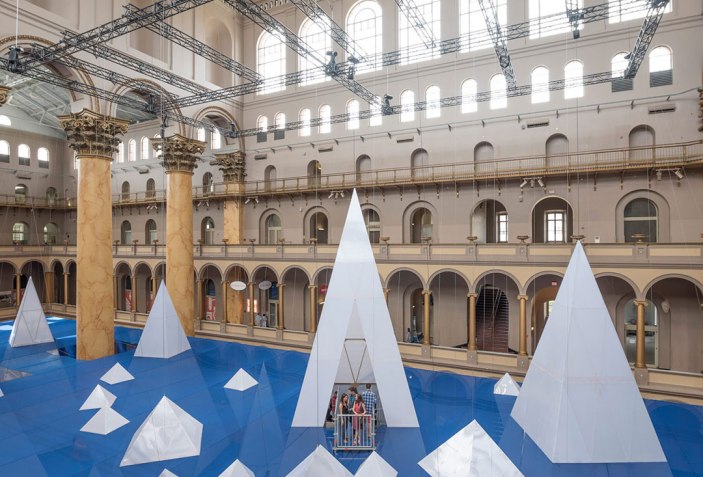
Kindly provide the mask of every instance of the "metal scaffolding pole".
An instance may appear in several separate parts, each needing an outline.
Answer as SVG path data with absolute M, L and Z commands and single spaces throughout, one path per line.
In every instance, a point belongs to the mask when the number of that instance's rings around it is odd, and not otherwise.
M 492 0 L 479 0 L 479 4 L 486 24 L 487 30 L 491 38 L 495 51 L 509 90 L 515 89 L 517 85 L 513 68 L 507 47 L 507 42 L 504 34 L 498 19 L 498 12 Z
M 409 24 L 416 32 L 427 49 L 431 49 L 436 47 L 438 42 L 434 35 L 432 29 L 413 0 L 395 0 L 395 2 L 407 19 Z
M 663 15 L 669 0 L 649 0 L 649 7 L 645 18 L 634 46 L 632 50 L 627 57 L 629 61 L 624 73 L 624 78 L 634 78 L 636 75 L 649 47 Z

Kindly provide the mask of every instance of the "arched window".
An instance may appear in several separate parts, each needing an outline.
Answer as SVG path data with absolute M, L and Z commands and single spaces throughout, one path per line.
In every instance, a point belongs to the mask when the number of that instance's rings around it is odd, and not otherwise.
M 164 146 L 164 142 L 160 139 L 162 139 L 160 134 L 155 134 L 152 141 L 151 142 L 151 146 L 154 153 L 156 159 L 160 159 L 161 158 L 163 154 L 162 150 Z
M 494 160 L 494 148 L 491 143 L 486 141 L 482 141 L 475 146 L 474 151 L 474 162 L 490 162 Z
M 479 0 L 460 0 L 460 23 L 461 47 L 461 52 L 475 51 L 483 48 L 487 48 L 493 45 L 488 31 Z M 502 28 L 507 28 L 507 0 L 494 0 L 493 4 L 497 10 L 498 22 Z
M 268 131 L 268 120 L 267 116 L 259 116 L 257 119 L 257 128 L 261 131 L 259 132 L 264 132 L 264 133 Z
M 28 166 L 30 165 L 31 154 L 30 147 L 25 144 L 20 144 L 18 147 L 18 153 L 19 165 Z
M 275 166 L 270 165 L 266 167 L 264 172 L 265 190 L 269 191 L 273 189 L 275 186 L 277 176 L 277 172 Z
M 365 182 L 372 179 L 371 173 L 372 167 L 371 158 L 367 155 L 362 155 L 357 158 L 356 164 L 357 182 L 360 183 Z
M 137 161 L 136 160 L 137 146 L 135 138 L 128 141 L 128 161 L 131 162 Z
M 323 134 L 331 132 L 331 107 L 328 105 L 322 105 L 319 110 L 319 116 L 320 122 L 319 129 L 319 133 Z
M 408 17 L 402 12 L 398 10 L 399 40 L 401 59 L 401 64 L 404 65 L 439 57 L 440 53 L 439 42 L 441 38 L 441 26 L 440 17 L 441 9 L 440 0 L 415 0 L 415 5 L 419 13 L 425 21 L 435 40 L 435 47 L 429 50 L 426 47 L 425 43 Z
M 215 224 L 212 218 L 206 216 L 201 223 L 201 238 L 202 244 L 206 245 L 210 245 L 214 243 Z
M 211 144 L 210 146 L 212 150 L 217 150 L 221 148 L 222 146 L 222 140 L 220 130 L 214 127 L 211 133 Z
M 285 129 L 286 121 L 286 117 L 285 113 L 281 112 L 278 112 L 274 117 L 274 126 L 276 130 L 283 130 Z
M 347 128 L 350 130 L 354 130 L 359 128 L 359 114 L 360 110 L 359 101 L 354 99 L 355 100 L 350 100 L 347 104 L 347 111 L 348 117 Z
M 650 87 L 653 87 L 667 85 L 671 85 L 673 81 L 672 68 L 672 54 L 670 49 L 665 46 L 658 46 L 651 51 L 649 55 Z
M 206 195 L 207 194 L 214 192 L 214 179 L 212 173 L 208 172 L 207 172 L 203 174 L 202 181 L 203 191 Z
M 633 3 L 629 0 L 608 0 L 608 11 L 609 23 L 617 23 L 637 19 L 643 18 L 647 15 L 648 8 L 642 8 L 642 5 L 634 5 L 639 8 L 633 8 Z M 669 1 L 664 9 L 664 13 L 670 13 L 672 10 L 672 5 L 673 1 Z
M 265 236 L 266 244 L 277 244 L 279 239 L 282 238 L 282 230 L 280 217 L 276 214 L 271 214 L 266 218 L 265 225 Z
M 257 71 L 262 77 L 264 81 L 264 87 L 260 90 L 258 94 L 265 94 L 285 90 L 285 83 L 282 78 L 286 71 L 286 47 L 284 41 L 279 37 L 268 32 L 263 32 L 259 38 L 257 50 Z
M 197 140 L 201 142 L 205 142 L 206 140 L 206 130 L 204 127 L 200 127 L 197 131 Z
M 146 196 L 147 198 L 151 198 L 155 197 L 155 183 L 154 179 L 151 178 L 147 180 L 146 185 Z
M 654 129 L 647 125 L 640 125 L 635 127 L 629 132 L 628 143 L 630 149 L 628 158 L 632 161 L 639 160 L 650 160 L 653 158 L 654 150 L 652 146 L 656 144 L 655 140 L 656 138 Z
M 435 85 L 428 87 L 425 93 L 426 111 L 426 119 L 436 118 L 440 117 L 441 112 L 440 97 L 440 88 Z
M 632 78 L 624 78 L 624 73 L 628 64 L 627 53 L 621 52 L 614 56 L 611 61 L 611 77 L 613 78 L 611 82 L 611 91 L 613 92 L 628 91 L 633 89 L 633 82 Z
M 12 237 L 13 243 L 20 244 L 27 244 L 29 240 L 29 227 L 27 223 L 23 222 L 18 222 L 13 225 L 12 232 Z
M 414 150 L 411 156 L 411 177 L 416 178 L 423 177 L 429 174 L 427 167 L 428 166 L 429 158 L 427 150 L 422 148 Z
M 10 161 L 10 146 L 9 142 L 4 140 L 0 140 L 0 162 L 9 163 Z
M 462 101 L 461 111 L 463 115 L 464 114 L 478 111 L 477 110 L 477 103 L 476 99 L 477 91 L 477 82 L 472 79 L 468 79 L 463 82 L 461 87 Z
M 644 198 L 637 198 L 628 203 L 625 207 L 624 212 L 624 236 L 625 242 L 636 242 L 640 241 L 653 243 L 657 242 L 658 222 L 658 212 L 656 204 L 651 200 Z
M 308 187 L 316 187 L 320 185 L 321 179 L 321 170 L 322 168 L 320 162 L 315 160 L 309 162 L 307 167 Z
M 415 120 L 415 96 L 413 90 L 406 90 L 401 93 L 400 101 L 401 103 L 401 109 L 400 122 L 409 122 Z
M 47 223 L 44 227 L 43 232 L 44 238 L 43 236 L 44 244 L 52 245 L 56 244 L 58 235 L 58 226 L 54 223 Z
M 9 117 L 5 115 L 0 115 L 0 126 L 11 126 L 11 121 Z
M 149 245 L 154 244 L 157 239 L 158 241 L 157 229 L 156 222 L 152 219 L 148 219 L 145 225 L 145 244 Z
M 545 144 L 545 153 L 548 166 L 563 167 L 568 164 L 569 142 L 568 138 L 564 134 L 556 133 L 548 138 Z
M 549 70 L 545 67 L 538 67 L 533 70 L 531 75 L 532 101 L 533 104 L 548 102 L 550 94 L 549 91 Z
M 490 109 L 501 109 L 507 107 L 506 78 L 501 74 L 495 74 L 490 81 Z
M 149 159 L 150 147 L 150 143 L 149 138 L 145 137 L 141 137 L 140 150 L 141 148 L 140 154 L 140 159 L 145 160 Z
M 370 111 L 369 126 L 373 127 L 374 126 L 378 126 L 382 125 L 382 118 L 381 99 L 377 97 L 378 101 L 369 104 Z
M 310 218 L 309 229 L 310 239 L 316 239 L 318 244 L 328 244 L 328 218 L 324 213 L 320 212 L 315 212 Z
M 425 240 L 428 240 L 432 238 L 433 231 L 432 212 L 425 208 L 419 208 L 413 212 L 411 220 L 411 243 L 421 243 Z
M 302 137 L 306 137 L 310 136 L 311 132 L 311 112 L 309 108 L 305 108 L 300 111 L 299 116 L 299 120 L 301 124 L 299 131 L 299 135 Z
M 327 63 L 330 59 L 326 52 L 332 50 L 332 42 L 330 34 L 330 25 L 328 20 L 318 18 L 318 22 L 310 19 L 305 20 L 300 28 L 299 36 L 303 42 L 309 46 L 309 52 L 305 55 L 299 55 L 299 70 L 301 73 L 301 85 L 304 86 L 330 80 L 331 79 L 319 66 L 320 62 Z
M 130 196 L 130 184 L 128 181 L 124 181 L 121 186 L 122 198 L 122 200 L 129 200 Z
M 573 60 L 566 64 L 564 71 L 565 82 L 564 97 L 566 99 L 570 99 L 583 97 L 584 93 L 583 76 L 583 63 L 577 60 Z
M 56 204 L 57 194 L 57 190 L 53 187 L 48 187 L 46 191 L 46 197 L 47 203 L 49 206 L 53 206 Z
M 28 193 L 28 189 L 26 185 L 22 184 L 17 184 L 14 189 L 15 195 L 15 203 L 22 204 L 26 203 Z
M 124 163 L 125 158 L 124 155 L 124 143 L 120 142 L 118 146 L 117 158 L 117 162 L 120 163 Z
M 49 168 L 49 162 L 50 160 L 49 155 L 49 151 L 48 149 L 44 147 L 40 147 L 37 152 L 37 154 L 38 164 L 40 168 Z
M 347 18 L 347 26 L 346 31 L 355 43 L 362 51 L 365 56 L 365 61 L 358 65 L 356 72 L 361 73 L 377 70 L 381 68 L 381 60 L 380 56 L 383 50 L 382 43 L 382 11 L 380 6 L 377 1 L 371 0 L 365 0 L 356 4 L 349 12 Z
M 121 244 L 125 245 L 126 244 L 130 244 L 132 241 L 131 223 L 128 221 L 123 221 L 121 225 L 121 232 L 120 236 Z
M 366 209 L 362 211 L 369 239 L 370 243 L 380 243 L 381 225 L 380 218 L 378 212 L 373 209 Z

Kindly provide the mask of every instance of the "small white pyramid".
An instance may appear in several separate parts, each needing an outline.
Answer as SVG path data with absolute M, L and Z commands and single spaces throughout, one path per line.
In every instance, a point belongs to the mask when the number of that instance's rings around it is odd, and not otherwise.
M 120 466 L 126 466 L 145 463 L 200 455 L 203 425 L 189 414 L 169 399 L 164 396 L 137 430 L 133 436 L 122 460 Z
M 94 389 L 80 408 L 80 410 L 99 409 L 111 407 L 117 397 L 98 384 L 95 389 Z
M 159 476 L 160 477 L 178 477 L 177 475 L 167 469 L 164 469 Z
M 0 397 L 3 397 L 4 395 L 3 391 L 0 389 Z
M 287 477 L 328 477 L 332 476 L 339 477 L 352 477 L 352 475 L 332 454 L 319 444 L 316 449 L 288 474 Z
M 544 330 L 511 414 L 515 420 L 553 463 L 566 463 L 662 462 L 666 459 L 617 334 L 581 244 L 577 242 Z
M 505 373 L 501 378 L 494 386 L 494 394 L 499 395 L 503 395 L 518 396 L 520 391 L 520 387 L 518 383 L 511 377 L 509 373 Z
M 246 390 L 258 384 L 258 381 L 256 380 L 244 370 L 240 368 L 230 380 L 223 386 L 227 389 L 242 391 Z
M 88 432 L 102 435 L 106 435 L 127 424 L 129 421 L 110 407 L 106 407 L 100 409 L 81 429 L 82 432 Z
M 50 343 L 54 341 L 52 334 L 50 330 L 37 293 L 31 277 L 28 282 L 10 335 L 9 342 L 12 347 L 16 347 L 32 345 L 43 343 Z
M 131 380 L 135 379 L 120 363 L 116 363 L 113 367 L 100 378 L 100 380 L 112 385 Z
M 169 358 L 188 350 L 191 348 L 165 284 L 162 281 L 152 307 L 134 355 L 136 357 Z
M 255 477 L 255 474 L 245 465 L 237 459 L 217 477 Z
M 420 466 L 433 477 L 461 477 L 486 476 L 519 477 L 524 476 L 480 425 L 477 421 L 473 420 L 470 424 L 462 429 L 419 462 Z
M 374 450 L 362 464 L 356 472 L 355 477 L 396 477 L 398 473 L 395 469 L 378 454 Z

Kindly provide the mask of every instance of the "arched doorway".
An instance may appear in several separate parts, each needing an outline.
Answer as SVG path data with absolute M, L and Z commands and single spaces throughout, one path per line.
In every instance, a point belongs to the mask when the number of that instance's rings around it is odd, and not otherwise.
M 532 211 L 532 237 L 534 243 L 568 243 L 573 233 L 573 212 L 571 206 L 563 199 L 559 197 L 548 197 L 536 203 Z
M 248 274 L 244 268 L 240 265 L 232 265 L 225 273 L 227 285 L 227 295 L 226 320 L 228 323 L 249 324 L 246 314 L 246 302 L 248 297 L 248 293 L 247 289 L 241 290 L 235 290 L 230 287 L 233 282 L 240 282 L 245 284 L 249 282 Z
M 440 272 L 430 280 L 429 288 L 431 292 L 433 319 L 431 323 L 431 331 L 432 343 L 439 346 L 460 347 L 466 347 L 468 331 L 467 296 L 469 286 L 465 278 L 455 271 L 448 270 Z
M 410 227 L 410 233 L 411 243 L 420 243 L 432 239 L 433 233 L 433 220 L 432 213 L 428 208 L 421 207 L 412 212 Z
M 284 272 L 281 282 L 285 284 L 285 304 L 284 302 L 285 310 L 285 328 L 290 330 L 305 331 L 306 327 L 307 314 L 306 312 L 309 308 L 309 298 L 308 287 L 310 283 L 310 278 L 302 268 L 292 267 Z
M 222 276 L 218 268 L 213 265 L 207 265 L 201 270 L 200 275 L 202 294 L 202 308 L 198 314 L 202 320 L 211 321 L 224 321 L 223 313 Z
M 329 236 L 329 226 L 327 216 L 324 212 L 315 212 L 310 217 L 308 225 L 309 237 L 316 240 L 318 244 L 327 244 Z
M 476 345 L 478 350 L 507 353 L 512 352 L 517 353 L 519 346 L 519 307 L 517 302 L 518 288 L 514 280 L 503 272 L 490 272 L 480 277 L 475 286 L 476 297 Z
M 413 341 L 417 342 L 424 331 L 423 316 L 423 294 L 424 284 L 420 276 L 413 271 L 403 269 L 391 273 L 386 282 L 388 293 L 388 304 L 394 331 L 398 341 L 405 341 L 409 330 Z
M 508 216 L 505 206 L 500 202 L 493 199 L 488 199 L 480 202 L 475 206 L 471 215 L 471 235 L 477 237 L 477 243 L 508 243 Z

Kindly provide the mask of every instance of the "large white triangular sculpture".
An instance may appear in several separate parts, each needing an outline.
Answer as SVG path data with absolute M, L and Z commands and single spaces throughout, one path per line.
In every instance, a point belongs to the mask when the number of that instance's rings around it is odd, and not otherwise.
M 292 427 L 320 427 L 324 425 L 326 412 L 332 390 L 335 383 L 376 383 L 380 401 L 393 404 L 384 406 L 385 421 L 389 427 L 418 427 L 418 423 L 379 276 L 356 192 L 354 190 L 349 208 L 316 335 L 293 420 Z
M 494 394 L 501 395 L 518 396 L 520 391 L 520 387 L 518 383 L 514 381 L 512 377 L 509 373 L 505 373 L 501 378 L 494 386 Z
M 577 242 L 548 320 L 513 409 L 511 415 L 553 463 L 661 462 L 666 460 L 629 365 L 581 244 Z
M 95 434 L 106 435 L 130 422 L 120 414 L 109 407 L 105 407 L 100 409 L 81 429 L 82 432 L 95 433 Z
M 117 397 L 98 384 L 94 389 L 80 408 L 80 410 L 100 409 L 112 406 Z
M 31 276 L 28 282 L 10 334 L 9 342 L 12 347 L 18 347 L 53 342 L 54 340 L 44 313 L 36 290 L 34 286 Z
M 357 477 L 396 477 L 398 473 L 394 468 L 377 453 L 374 450 L 362 464 L 354 475 Z
M 258 384 L 258 382 L 250 375 L 247 372 L 240 368 L 230 380 L 223 386 L 227 389 L 239 391 L 244 391 Z
M 137 464 L 195 456 L 200 454 L 203 425 L 189 414 L 169 399 L 164 396 L 136 431 L 120 464 L 121 467 Z
M 237 459 L 217 477 L 255 477 L 255 474 L 245 465 Z
M 190 345 L 183 329 L 179 318 L 164 282 L 162 281 L 152 307 L 134 355 L 136 357 L 169 358 L 190 349 Z
M 120 363 L 116 363 L 112 368 L 103 375 L 100 379 L 108 384 L 112 385 L 131 380 L 134 380 L 134 378 Z
M 288 474 L 287 477 L 328 477 L 332 476 L 339 477 L 352 477 L 351 472 L 346 469 L 339 461 L 322 446 L 318 445 L 316 449 Z
M 462 477 L 485 476 L 518 477 L 524 476 L 475 419 L 470 424 L 462 429 L 419 462 L 420 466 L 433 477 Z

